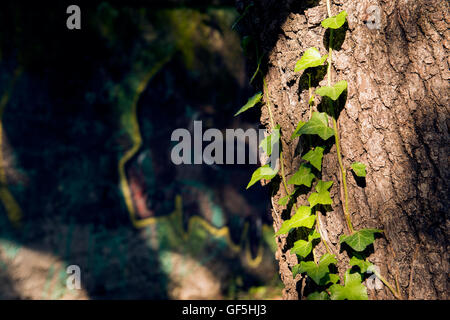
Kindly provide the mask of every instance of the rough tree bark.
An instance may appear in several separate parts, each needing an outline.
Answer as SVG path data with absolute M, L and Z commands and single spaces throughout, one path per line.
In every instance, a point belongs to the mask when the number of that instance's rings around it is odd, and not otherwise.
M 334 54 L 333 81 L 347 80 L 349 84 L 347 102 L 338 119 L 345 167 L 356 161 L 364 162 L 369 167 L 365 187 L 348 174 L 350 211 L 355 229 L 374 227 L 386 230 L 383 236 L 376 240 L 369 260 L 375 263 L 391 284 L 397 277 L 403 299 L 447 299 L 449 266 L 447 253 L 449 220 L 448 162 L 449 154 L 449 81 L 450 19 L 449 2 L 440 0 L 358 0 L 333 0 L 332 11 L 334 15 L 345 9 L 348 13 L 348 26 L 342 44 Z M 327 16 L 326 1 L 274 0 L 255 1 L 241 27 L 241 32 L 255 37 L 266 54 L 264 65 L 269 95 L 274 111 L 275 122 L 282 126 L 282 142 L 288 179 L 299 168 L 302 145 L 290 138 L 299 120 L 308 121 L 308 92 L 299 73 L 294 73 L 295 63 L 308 47 L 315 46 L 323 55 L 328 52 L 325 31 L 319 23 Z M 339 188 L 339 168 L 334 146 L 324 158 L 323 180 L 334 180 L 332 191 L 333 211 L 322 216 L 323 223 L 338 259 L 339 271 L 348 266 L 348 258 L 340 249 L 339 236 L 347 232 L 344 219 Z M 302 280 L 300 274 L 293 280 L 291 269 L 297 262 L 297 257 L 289 253 L 289 240 L 285 235 L 277 238 L 280 274 L 285 286 L 284 299 L 302 299 Z M 289 214 L 276 204 L 278 199 L 286 194 L 279 188 L 273 200 L 274 229 L 278 230 Z M 367 8 L 372 5 L 378 6 L 381 14 L 381 29 L 370 29 L 364 22 L 367 18 Z M 381 290 L 368 290 L 370 299 L 394 299 L 390 291 L 385 288 Z M 269 127 L 267 107 L 262 106 L 261 123 Z M 238 9 L 242 11 L 251 1 L 237 0 Z M 306 197 L 300 197 L 297 203 L 306 204 Z M 327 85 L 324 78 L 319 85 Z

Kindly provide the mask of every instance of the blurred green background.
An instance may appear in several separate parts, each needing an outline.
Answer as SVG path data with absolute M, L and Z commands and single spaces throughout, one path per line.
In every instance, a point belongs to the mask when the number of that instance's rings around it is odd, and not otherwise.
M 231 26 L 239 17 L 231 1 L 175 1 L 80 1 L 82 30 L 67 30 L 66 25 L 68 3 L 61 1 L 36 3 L 5 1 L 0 12 L 0 203 L 0 299 L 272 299 L 280 297 L 281 287 L 274 255 L 274 240 L 266 188 L 257 186 L 246 192 L 245 187 L 254 168 L 250 165 L 173 165 L 170 160 L 171 134 L 177 128 L 191 129 L 194 120 L 201 120 L 204 128 L 258 128 L 259 115 L 253 111 L 238 119 L 232 116 L 254 92 L 248 83 L 253 66 L 247 66 L 239 35 Z M 66 289 L 66 267 L 77 264 L 81 268 L 82 290 Z

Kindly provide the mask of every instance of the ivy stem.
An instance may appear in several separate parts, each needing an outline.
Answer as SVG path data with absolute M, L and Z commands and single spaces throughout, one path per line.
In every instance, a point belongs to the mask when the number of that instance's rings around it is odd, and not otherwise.
M 283 154 L 284 153 L 280 152 L 280 160 L 281 174 L 283 182 L 284 187 L 288 195 L 290 195 L 286 181 L 285 175 L 284 162 L 283 158 Z
M 344 190 L 343 209 L 348 228 L 350 233 L 354 233 L 354 231 L 351 220 L 349 212 L 348 197 L 348 191 L 346 177 L 346 172 L 343 164 L 340 145 L 339 132 L 335 115 L 332 118 L 334 130 L 335 139 L 337 154 L 338 162 L 340 167 L 341 175 L 341 181 Z M 329 29 L 330 33 L 329 38 L 329 50 L 328 63 L 327 74 L 328 86 L 332 86 L 332 69 L 331 71 L 333 52 L 333 29 Z M 330 0 L 327 0 L 327 4 L 328 16 L 330 17 L 332 16 L 331 9 Z
M 321 241 L 322 241 L 325 247 L 327 252 L 331 255 L 332 253 L 326 241 L 322 235 L 321 231 L 320 222 L 320 217 L 318 213 L 316 213 L 316 228 L 318 233 L 319 233 L 321 237 Z
M 401 296 L 399 291 L 395 290 L 392 286 L 381 274 L 374 270 L 374 272 L 375 276 L 381 280 L 389 289 L 391 292 L 397 299 L 402 300 L 402 296 Z
M 315 252 L 315 248 L 313 248 L 312 251 L 314 263 L 317 265 L 317 257 Z
M 316 213 L 316 229 L 317 231 L 320 235 L 321 240 L 323 243 L 325 247 L 327 252 L 330 254 L 332 254 L 330 249 L 326 241 L 322 235 L 321 232 L 320 222 L 320 218 L 318 213 Z M 313 92 L 311 82 L 311 75 L 312 74 L 308 73 L 308 77 L 309 95 L 309 101 L 311 101 L 311 96 L 312 98 Z M 312 111 L 313 103 L 309 103 L 310 107 L 309 121 L 310 120 L 311 120 L 312 115 Z
M 335 139 L 336 147 L 338 162 L 340 167 L 342 184 L 343 184 L 344 194 L 344 213 L 346 220 L 350 233 L 354 234 L 354 230 L 352 225 L 351 218 L 349 213 L 348 198 L 348 191 L 346 177 L 346 172 L 343 165 L 342 156 L 340 150 L 340 142 L 338 129 L 336 120 L 333 116 L 333 125 L 335 133 Z
M 271 108 L 270 101 L 268 93 L 268 89 L 267 82 L 264 76 L 263 77 L 264 93 L 266 102 L 268 109 L 271 127 L 272 127 L 272 131 L 275 127 L 275 124 L 272 111 Z M 279 158 L 281 170 L 281 175 L 284 187 L 287 194 L 287 195 L 291 195 L 286 182 L 284 166 L 283 152 L 281 150 L 280 153 L 280 160 Z M 280 136 L 280 146 L 281 144 L 281 134 Z M 294 203 L 294 207 L 296 210 L 296 207 Z
M 333 42 L 333 29 L 328 29 L 330 30 L 329 37 L 329 46 L 328 63 L 327 72 L 328 86 L 331 86 L 332 79 L 331 78 L 332 74 L 331 71 L 333 52 L 332 44 Z
M 270 100 L 268 94 L 268 89 L 267 82 L 265 78 L 266 77 L 263 77 L 264 93 L 266 101 L 268 108 L 269 115 L 271 127 L 272 127 L 272 131 L 275 127 L 275 123 L 274 121 L 272 112 L 270 104 Z
M 309 120 L 311 119 L 312 115 L 312 110 L 313 106 L 312 105 L 311 100 L 313 93 L 311 82 L 311 73 L 308 72 L 308 78 L 309 94 L 309 102 L 308 102 L 310 107 Z

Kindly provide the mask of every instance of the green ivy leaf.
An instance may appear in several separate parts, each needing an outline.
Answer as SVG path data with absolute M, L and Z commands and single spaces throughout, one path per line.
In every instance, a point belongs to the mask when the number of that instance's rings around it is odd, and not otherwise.
M 273 147 L 277 142 L 278 144 L 280 137 L 280 126 L 278 125 L 277 124 L 271 134 L 266 137 L 261 141 L 260 146 L 269 157 L 272 153 Z
M 292 195 L 288 195 L 288 196 L 283 197 L 278 200 L 278 205 L 284 206 L 285 204 L 286 206 L 289 201 L 291 196 Z
M 304 70 L 308 68 L 315 67 L 322 65 L 326 60 L 328 57 L 328 55 L 321 56 L 319 52 L 316 48 L 312 47 L 312 48 L 307 49 L 301 58 L 296 64 L 295 68 L 295 72 L 300 72 L 298 71 Z
M 358 266 L 360 269 L 361 273 L 363 273 L 367 272 L 368 268 L 372 266 L 373 266 L 373 264 L 365 259 L 363 259 L 355 255 L 350 259 L 349 264 L 352 266 Z
M 277 172 L 277 171 L 272 169 L 269 164 L 267 164 L 257 169 L 256 170 L 253 174 L 249 183 L 246 189 L 250 188 L 253 185 L 257 182 L 263 179 L 270 180 L 276 176 Z
M 312 293 L 307 296 L 307 300 L 330 300 L 330 298 L 327 292 L 326 291 L 318 292 L 317 291 Z
M 359 177 L 366 177 L 366 165 L 360 162 L 356 162 L 352 164 L 351 167 L 355 174 Z
M 331 299 L 334 300 L 368 300 L 368 296 L 366 287 L 361 283 L 361 276 L 357 273 L 350 274 L 350 270 L 347 270 L 345 276 L 345 284 L 344 286 L 336 284 L 332 285 L 329 289 L 331 293 Z
M 313 193 L 309 196 L 308 201 L 310 204 L 311 208 L 315 206 L 317 204 L 330 205 L 333 203 L 330 194 L 331 193 L 327 190 L 332 186 L 333 182 L 334 181 L 323 182 L 325 181 L 319 181 L 315 188 L 317 192 Z
M 329 192 L 324 192 L 322 193 L 313 193 L 309 196 L 308 200 L 311 206 L 312 207 L 313 207 L 318 204 L 329 205 L 333 204 L 332 203 L 332 200 Z
M 301 164 L 301 165 L 297 172 L 288 180 L 288 184 L 300 185 L 304 185 L 308 187 L 311 187 L 312 180 L 316 177 L 315 176 L 312 172 L 311 174 L 311 168 L 305 164 Z
M 330 98 L 334 101 L 338 99 L 343 92 L 347 89 L 348 85 L 347 81 L 344 80 L 337 82 L 334 86 L 330 87 L 331 86 L 325 86 L 321 87 L 316 90 L 316 94 L 320 95 L 321 97 L 326 96 Z
M 308 241 L 312 241 L 316 239 L 320 239 L 321 238 L 320 233 L 319 233 L 314 229 L 313 228 L 311 232 L 308 236 Z
M 317 147 L 313 150 L 311 150 L 301 158 L 311 163 L 314 167 L 320 171 L 321 171 L 322 160 L 323 156 L 324 148 L 320 147 Z
M 264 55 L 263 55 L 259 57 L 257 64 L 257 68 L 254 73 L 252 77 L 251 78 L 249 83 L 252 84 L 252 83 L 260 71 L 260 67 L 261 67 L 262 60 L 264 57 Z
M 351 235 L 342 235 L 340 238 L 340 242 L 348 244 L 350 247 L 356 251 L 360 252 L 365 250 L 367 246 L 368 246 L 373 243 L 375 239 L 374 234 L 377 233 L 382 233 L 383 231 L 384 230 L 374 229 L 363 229 L 356 232 L 355 232 Z
M 298 268 L 296 268 L 296 272 L 297 272 L 294 276 L 298 273 L 302 273 L 306 272 L 308 276 L 312 278 L 319 286 L 321 283 L 321 279 L 325 277 L 329 272 L 329 265 L 332 264 L 337 263 L 335 256 L 327 253 L 320 258 L 318 265 L 313 261 L 301 261 Z
M 324 140 L 328 139 L 334 135 L 334 130 L 328 126 L 328 118 L 326 113 L 313 112 L 311 119 L 306 123 L 297 131 L 293 135 L 294 138 L 303 134 L 309 134 L 311 135 L 316 134 L 320 136 Z
M 294 253 L 304 258 L 310 254 L 312 249 L 312 242 L 303 240 L 299 240 L 295 242 L 293 248 L 291 249 L 291 253 Z
M 296 264 L 298 265 L 295 265 L 292 269 L 293 278 L 295 278 L 298 273 L 299 275 L 300 264 Z
M 316 191 L 320 193 L 324 192 L 330 189 L 330 188 L 333 184 L 333 181 L 324 181 L 320 180 L 315 187 Z
M 285 220 L 279 230 L 274 236 L 279 236 L 279 235 L 288 233 L 291 229 L 301 227 L 311 228 L 314 224 L 316 216 L 311 214 L 311 208 L 306 206 L 300 206 L 295 213 L 289 220 Z
M 326 19 L 322 21 L 321 25 L 325 28 L 337 29 L 343 26 L 346 20 L 347 14 L 348 13 L 344 10 L 337 15 Z
M 244 112 L 253 107 L 261 101 L 263 95 L 262 92 L 259 92 L 256 94 L 248 100 L 248 102 L 233 116 L 236 116 Z
M 332 273 L 328 274 L 328 279 L 327 279 L 325 284 L 331 283 L 335 284 L 340 280 L 339 275 L 335 274 L 330 274 Z
M 299 122 L 296 128 L 291 137 L 291 139 L 295 139 L 296 137 L 301 136 L 298 133 L 298 132 L 306 123 L 307 122 L 300 121 Z

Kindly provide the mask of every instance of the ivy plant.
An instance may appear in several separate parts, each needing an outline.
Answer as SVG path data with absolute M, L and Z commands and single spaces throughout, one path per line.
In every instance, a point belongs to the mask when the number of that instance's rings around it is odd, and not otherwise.
M 275 236 L 286 235 L 291 232 L 296 231 L 293 235 L 297 237 L 290 249 L 291 254 L 296 254 L 299 260 L 298 264 L 292 267 L 292 274 L 294 278 L 300 273 L 315 283 L 315 290 L 306 297 L 311 300 L 341 300 L 368 299 L 367 289 L 362 282 L 367 272 L 373 273 L 386 285 L 396 298 L 402 299 L 397 285 L 397 289 L 393 288 L 366 257 L 366 249 L 374 243 L 375 235 L 384 233 L 379 229 L 354 229 L 349 208 L 347 178 L 347 171 L 351 169 L 358 178 L 366 178 L 366 165 L 360 162 L 351 163 L 351 168 L 345 168 L 341 152 L 340 135 L 337 123 L 338 108 L 340 99 L 349 88 L 346 80 L 332 82 L 333 44 L 334 31 L 344 27 L 348 12 L 342 11 L 333 17 L 331 10 L 331 1 L 327 0 L 328 17 L 321 22 L 322 28 L 329 29 L 328 54 L 321 55 L 316 47 L 307 48 L 295 65 L 294 72 L 304 72 L 308 75 L 309 95 L 308 103 L 310 110 L 308 121 L 299 121 L 289 141 L 299 138 L 303 140 L 308 147 L 296 172 L 288 180 L 285 175 L 282 148 L 279 155 L 280 170 L 274 170 L 266 164 L 256 170 L 253 174 L 247 188 L 262 180 L 271 180 L 279 174 L 285 195 L 279 198 L 278 205 L 286 207 L 288 211 L 294 209 L 295 213 L 281 225 Z M 338 274 L 331 271 L 341 268 L 327 241 L 327 237 L 322 237 L 319 212 L 328 208 L 339 201 L 333 201 L 330 190 L 334 186 L 334 181 L 324 181 L 321 176 L 326 145 L 333 136 L 337 160 L 339 167 L 339 186 L 342 190 L 343 196 L 340 200 L 348 231 L 340 236 L 340 243 L 346 246 L 351 268 L 346 270 L 342 282 Z M 257 52 L 258 65 L 252 80 L 259 74 L 263 81 L 263 91 L 256 94 L 235 114 L 238 115 L 264 101 L 268 111 L 271 134 L 264 139 L 260 146 L 269 157 L 273 151 L 273 146 L 281 140 L 282 129 L 274 120 L 266 81 L 260 69 L 262 58 Z M 312 69 L 327 64 L 327 84 L 313 90 L 311 80 Z M 296 190 L 301 187 L 309 189 L 308 206 L 296 206 Z M 314 111 L 316 100 L 315 95 L 320 96 L 323 104 L 328 104 L 329 108 L 324 112 Z M 314 248 L 321 242 L 327 252 L 318 257 Z

